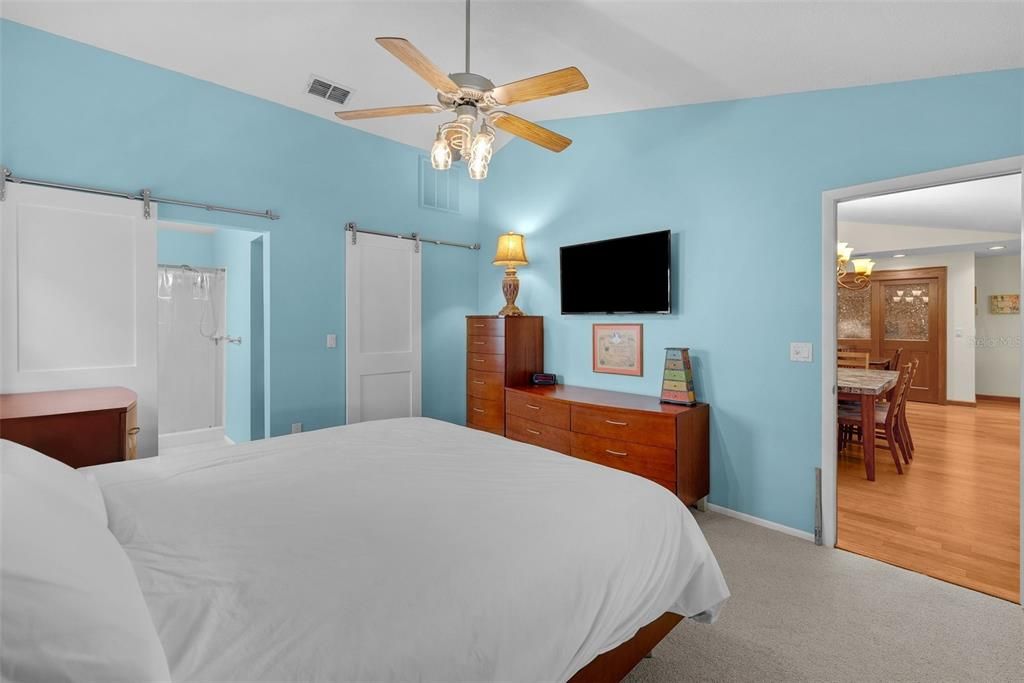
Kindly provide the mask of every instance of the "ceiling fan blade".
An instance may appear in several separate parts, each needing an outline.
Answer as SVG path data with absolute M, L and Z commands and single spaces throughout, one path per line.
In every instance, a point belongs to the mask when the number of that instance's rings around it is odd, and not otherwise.
M 346 120 L 354 120 L 416 114 L 428 114 L 444 111 L 444 107 L 432 104 L 426 104 L 422 105 L 414 105 L 376 108 L 342 111 L 334 112 L 339 119 Z
M 554 152 L 560 152 L 567 148 L 572 142 L 569 138 L 527 120 L 506 112 L 495 112 L 490 115 L 492 121 L 496 127 Z
M 452 81 L 447 75 L 436 66 L 421 52 L 406 39 L 397 37 L 377 37 L 376 42 L 415 72 L 437 90 L 444 93 L 454 94 L 459 92 L 459 86 Z
M 577 67 L 568 67 L 562 69 L 499 86 L 490 91 L 493 98 L 498 104 L 505 105 L 517 104 L 543 98 L 565 94 L 587 89 L 590 85 Z

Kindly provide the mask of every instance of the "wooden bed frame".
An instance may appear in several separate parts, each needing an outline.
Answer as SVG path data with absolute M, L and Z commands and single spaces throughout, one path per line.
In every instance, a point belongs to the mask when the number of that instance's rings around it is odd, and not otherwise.
M 640 629 L 634 637 L 615 648 L 598 656 L 569 679 L 571 683 L 618 683 L 684 618 L 680 615 L 667 612 L 654 621 Z

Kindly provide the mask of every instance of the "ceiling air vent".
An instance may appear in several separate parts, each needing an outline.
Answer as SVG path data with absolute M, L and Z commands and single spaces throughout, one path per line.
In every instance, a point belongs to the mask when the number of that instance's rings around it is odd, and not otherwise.
M 308 94 L 333 102 L 340 105 L 345 104 L 351 93 L 351 89 L 316 76 L 311 76 L 307 86 L 307 90 Z

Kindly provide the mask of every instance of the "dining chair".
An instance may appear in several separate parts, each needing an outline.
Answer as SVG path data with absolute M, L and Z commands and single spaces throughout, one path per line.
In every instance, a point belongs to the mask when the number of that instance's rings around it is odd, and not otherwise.
M 901 457 L 909 463 L 906 447 L 901 443 L 902 434 L 899 428 L 899 411 L 907 392 L 912 367 L 909 363 L 900 368 L 900 374 L 896 384 L 894 400 L 885 405 L 876 406 L 876 432 L 871 435 L 864 434 L 862 438 L 884 438 L 885 444 L 879 444 L 889 449 L 898 473 L 903 474 Z M 845 434 L 846 443 L 852 436 L 854 428 L 859 428 L 863 435 L 860 407 L 840 405 L 838 414 L 841 443 Z
M 906 391 L 899 415 L 900 423 L 900 432 L 907 447 L 908 459 L 913 460 L 914 446 L 908 420 L 906 414 L 906 410 L 909 399 L 910 392 L 913 387 L 913 383 L 919 368 L 920 360 L 915 358 L 911 365 L 910 376 L 907 383 Z
M 891 358 L 887 360 L 884 369 L 892 371 L 897 371 L 900 367 L 900 362 L 904 348 L 898 347 Z M 895 393 L 895 387 L 886 393 L 885 401 L 892 401 Z
M 867 352 L 851 351 L 837 351 L 837 367 L 868 369 L 870 361 L 870 354 Z

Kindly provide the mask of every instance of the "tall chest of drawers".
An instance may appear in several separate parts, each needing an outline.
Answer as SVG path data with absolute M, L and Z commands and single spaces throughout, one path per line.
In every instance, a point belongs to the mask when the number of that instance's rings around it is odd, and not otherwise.
M 502 318 L 495 316 L 467 316 L 467 402 L 466 413 L 468 426 L 505 436 L 505 388 L 528 385 L 532 374 L 543 371 L 543 318 L 539 316 L 525 316 Z
M 709 407 L 706 403 L 689 406 L 663 404 L 655 397 L 561 385 L 551 386 L 520 386 L 506 389 L 506 434 L 508 438 L 529 443 L 647 478 L 669 489 L 688 505 L 695 504 L 709 493 Z

